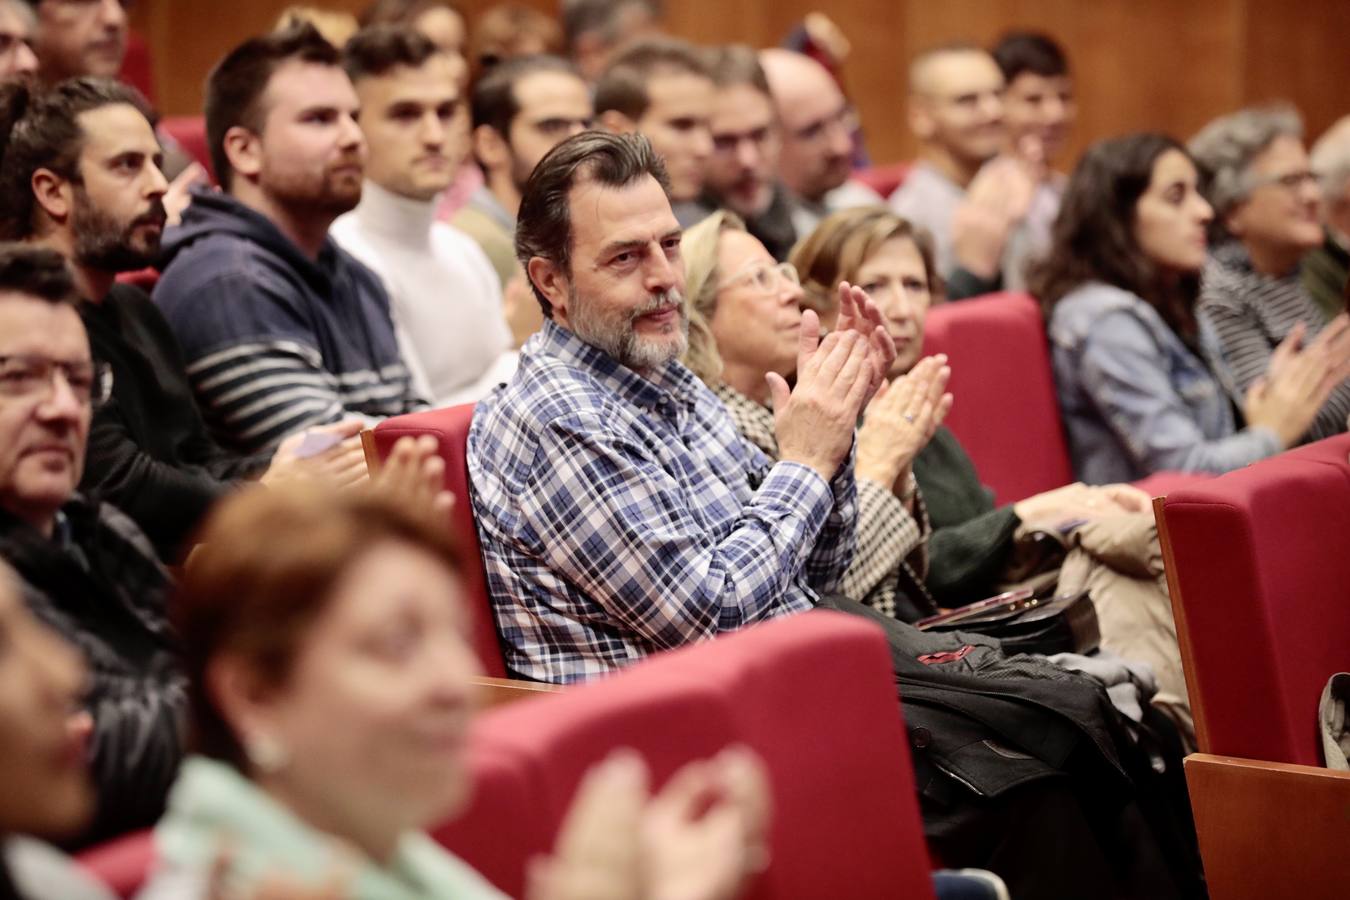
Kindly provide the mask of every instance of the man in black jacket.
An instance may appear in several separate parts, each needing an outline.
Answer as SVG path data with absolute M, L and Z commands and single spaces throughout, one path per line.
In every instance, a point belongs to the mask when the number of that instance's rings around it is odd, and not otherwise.
M 114 282 L 117 273 L 146 268 L 158 253 L 165 220 L 164 197 L 167 185 L 159 167 L 162 156 L 142 100 L 132 89 L 108 79 L 84 78 L 67 81 L 44 93 L 19 84 L 5 90 L 0 133 L 9 135 L 3 175 L 4 212 L 0 214 L 8 236 L 54 248 L 68 258 L 85 300 L 81 310 L 96 357 L 113 368 L 113 399 L 95 412 L 83 488 L 119 506 L 145 531 L 166 563 L 181 560 L 188 538 L 214 499 L 242 483 L 256 478 L 266 483 L 321 466 L 347 481 L 361 476 L 364 467 L 354 422 L 314 429 L 347 439 L 345 445 L 301 466 L 296 452 L 304 437 L 297 436 L 270 457 L 240 455 L 221 448 L 208 432 L 189 383 L 179 346 L 160 312 L 140 288 Z
M 77 495 L 93 408 L 108 398 L 110 384 L 107 366 L 93 361 L 86 334 L 76 309 L 77 291 L 63 258 L 52 250 L 0 244 L 0 554 L 20 575 L 24 597 L 34 612 L 83 651 L 91 673 L 83 709 L 72 711 L 70 728 L 88 734 L 91 767 L 98 793 L 98 814 L 81 844 L 151 824 L 158 817 L 182 752 L 186 688 L 164 610 L 170 581 L 145 536 L 120 512 Z

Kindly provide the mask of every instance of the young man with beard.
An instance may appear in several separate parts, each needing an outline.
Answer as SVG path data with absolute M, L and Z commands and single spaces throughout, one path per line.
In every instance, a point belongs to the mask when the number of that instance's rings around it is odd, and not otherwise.
M 165 217 L 166 182 L 159 168 L 161 154 L 142 99 L 134 90 L 108 78 L 71 79 L 44 93 L 19 84 L 4 88 L 0 108 L 23 111 L 17 119 L 0 120 L 0 130 L 8 137 L 0 183 L 7 204 L 1 218 L 6 236 L 57 250 L 70 261 L 83 301 L 79 307 L 96 358 L 112 367 L 113 397 L 95 412 L 82 487 L 124 510 L 152 540 L 166 563 L 180 560 L 187 539 L 216 498 L 255 478 L 269 484 L 304 470 L 357 477 L 362 463 L 356 424 L 329 426 L 330 431 L 349 438 L 347 445 L 303 463 L 296 455 L 298 437 L 273 456 L 242 456 L 223 450 L 209 435 L 189 385 L 179 347 L 161 314 L 140 288 L 115 282 L 116 273 L 148 267 L 158 253 Z
M 38 70 L 38 62 L 34 50 L 35 17 L 32 9 L 22 0 L 0 0 L 0 82 L 18 78 L 34 78 Z
M 334 222 L 331 233 L 337 242 L 380 275 L 389 294 L 403 355 L 421 391 L 438 406 L 475 401 L 513 372 L 516 354 L 509 352 L 512 337 L 503 314 L 501 286 L 484 253 L 472 238 L 436 218 L 436 198 L 453 180 L 467 136 L 467 112 L 456 83 L 450 58 L 420 33 L 403 26 L 385 25 L 369 27 L 350 39 L 344 50 L 344 61 L 360 102 L 359 121 L 370 150 L 360 205 Z
M 367 148 L 356 118 L 358 99 L 336 51 L 309 25 L 249 40 L 230 53 L 212 72 L 207 83 L 206 121 L 214 168 L 223 191 L 196 193 L 179 227 L 168 229 L 164 248 L 168 263 L 153 295 L 183 349 L 189 375 L 208 424 L 227 447 L 246 452 L 270 450 L 291 434 L 352 417 L 368 423 L 424 407 L 398 348 L 387 295 L 377 276 L 336 245 L 327 234 L 333 220 L 359 203 Z
M 524 278 L 514 253 L 515 222 L 523 186 L 538 161 L 559 142 L 592 126 L 593 109 L 588 87 L 572 64 L 556 56 L 541 55 L 516 58 L 498 63 L 474 84 L 471 100 L 471 140 L 474 156 L 483 171 L 485 182 L 449 221 L 477 241 L 491 261 L 505 290 L 512 295 L 525 294 L 509 313 L 513 333 L 518 344 L 540 327 L 541 320 L 528 288 L 513 293 L 512 284 L 523 286 Z
M 671 182 L 670 196 L 677 220 L 686 228 L 705 217 L 707 210 L 700 202 L 712 145 L 708 116 L 714 93 L 710 69 L 702 51 L 683 41 L 664 38 L 640 41 L 618 55 L 605 70 L 595 87 L 595 108 L 601 126 L 613 133 L 636 131 L 645 135 L 663 160 Z

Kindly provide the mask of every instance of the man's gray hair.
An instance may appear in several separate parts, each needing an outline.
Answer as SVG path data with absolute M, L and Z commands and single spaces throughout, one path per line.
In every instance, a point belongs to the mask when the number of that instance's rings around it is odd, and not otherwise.
M 1350 181 L 1350 114 L 1335 122 L 1315 143 L 1311 152 L 1311 169 L 1317 175 L 1325 200 L 1329 203 L 1339 200 L 1345 193 Z
M 1301 139 L 1303 135 L 1302 119 L 1296 109 L 1288 103 L 1278 103 L 1267 106 L 1246 108 L 1213 120 L 1191 139 L 1187 148 L 1201 170 L 1204 195 L 1216 212 L 1216 218 L 1221 217 L 1249 195 L 1252 188 L 1249 169 L 1253 161 L 1278 137 L 1287 136 Z

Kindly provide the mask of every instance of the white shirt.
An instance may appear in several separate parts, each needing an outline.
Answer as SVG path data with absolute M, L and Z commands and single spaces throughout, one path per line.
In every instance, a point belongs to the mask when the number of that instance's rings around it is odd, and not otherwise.
M 417 387 L 436 407 L 476 401 L 515 372 L 517 356 L 511 349 L 511 335 L 503 313 L 500 281 L 484 253 L 472 237 L 435 218 L 436 201 L 420 201 L 398 196 L 367 180 L 359 206 L 334 222 L 330 234 L 342 247 L 381 276 L 388 292 L 400 347 Z

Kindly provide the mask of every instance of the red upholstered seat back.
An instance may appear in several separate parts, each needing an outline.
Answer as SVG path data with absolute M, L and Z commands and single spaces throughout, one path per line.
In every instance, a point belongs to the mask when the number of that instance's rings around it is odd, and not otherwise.
M 181 116 L 179 117 L 166 117 L 161 120 L 159 126 L 161 130 L 179 144 L 186 153 L 203 166 L 214 181 L 215 177 L 212 168 L 204 116 Z
M 886 641 L 876 626 L 845 615 L 820 611 L 767 623 L 704 644 L 660 654 L 618 675 L 577 689 L 492 710 L 479 723 L 479 736 L 497 747 L 500 758 L 520 760 L 540 781 L 536 809 L 553 834 L 583 772 L 617 746 L 633 747 L 646 758 L 659 784 L 685 760 L 708 755 L 735 740 L 754 748 L 766 761 L 774 794 L 771 865 L 748 896 L 778 900 L 813 900 L 831 896 L 931 898 L 931 879 Z
M 1039 306 L 1028 294 L 1005 293 L 942 304 L 929 311 L 925 328 L 925 354 L 947 353 L 952 367 L 950 386 L 955 401 L 947 422 L 975 464 L 982 480 L 995 491 L 997 502 L 1008 503 L 1073 482 L 1073 471 L 1058 407 L 1046 335 Z
M 1187 674 L 1190 693 L 1196 705 L 1201 747 L 1205 752 L 1278 762 L 1321 765 L 1315 714 L 1320 693 L 1330 674 L 1350 668 L 1350 467 L 1350 437 L 1344 435 L 1294 453 L 1278 456 L 1198 485 L 1173 491 L 1164 504 L 1164 515 L 1173 553 L 1172 560 L 1192 663 Z
M 463 583 L 467 605 L 473 617 L 473 640 L 487 675 L 502 678 L 506 673 L 486 585 L 486 578 L 469 495 L 466 450 L 468 432 L 473 412 L 473 404 L 410 414 L 387 419 L 374 429 L 375 443 L 381 459 L 385 458 L 400 437 L 430 435 L 436 439 L 440 454 L 445 461 L 445 486 L 457 498 L 451 513 L 451 527 L 462 551 L 465 567 Z
M 904 181 L 908 174 L 912 164 L 908 162 L 900 162 L 855 170 L 851 177 L 855 180 L 867 186 L 884 198 L 888 198 Z
M 113 840 L 81 853 L 77 858 L 79 864 L 108 888 L 112 893 L 121 898 L 132 898 L 146 882 L 155 858 L 155 851 L 152 830 L 143 830 Z
M 136 30 L 129 30 L 127 37 L 127 45 L 119 77 L 123 82 L 137 89 L 153 107 L 156 103 L 156 95 L 153 62 L 149 47 L 145 39 Z

